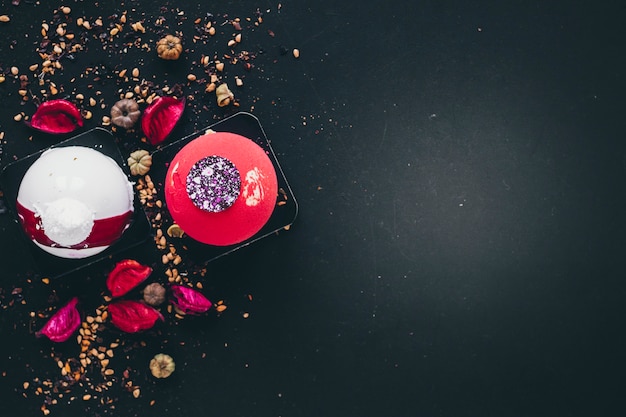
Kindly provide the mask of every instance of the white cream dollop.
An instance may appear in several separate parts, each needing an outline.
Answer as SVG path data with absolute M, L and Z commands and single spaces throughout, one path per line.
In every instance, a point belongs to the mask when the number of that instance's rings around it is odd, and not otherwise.
M 94 213 L 82 202 L 73 198 L 59 198 L 40 207 L 35 205 L 36 213 L 40 216 L 42 225 L 48 238 L 62 246 L 70 246 L 78 244 L 84 241 L 88 237 L 92 230 L 94 223 Z

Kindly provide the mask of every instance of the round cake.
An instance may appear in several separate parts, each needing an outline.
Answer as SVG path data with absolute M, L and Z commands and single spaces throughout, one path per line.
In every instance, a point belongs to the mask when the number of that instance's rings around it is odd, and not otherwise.
M 271 161 L 265 151 L 253 141 L 240 135 L 226 132 L 209 132 L 195 139 L 186 145 L 175 155 L 168 168 L 165 184 L 165 198 L 168 209 L 174 221 L 188 235 L 195 240 L 209 245 L 226 246 L 240 243 L 253 236 L 267 223 L 274 209 L 278 192 L 278 185 L 276 173 Z
M 113 159 L 94 149 L 80 146 L 57 147 L 46 151 L 29 167 L 20 184 L 16 204 L 19 220 L 28 237 L 43 250 L 55 256 L 66 258 L 85 258 L 102 252 L 119 239 L 130 224 L 133 212 L 133 187 L 120 167 Z

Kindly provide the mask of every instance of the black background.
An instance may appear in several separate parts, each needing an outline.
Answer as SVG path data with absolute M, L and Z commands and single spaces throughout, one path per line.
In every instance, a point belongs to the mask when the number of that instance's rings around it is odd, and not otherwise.
M 182 83 L 187 94 L 197 95 L 174 134 L 183 136 L 237 111 L 217 107 L 199 82 L 187 84 L 185 77 L 201 54 L 223 49 L 230 31 L 205 46 L 191 43 L 194 19 L 212 12 L 218 22 L 263 11 L 263 25 L 244 32 L 244 47 L 261 52 L 238 94 L 241 109 L 259 117 L 298 200 L 301 213 L 292 228 L 211 263 L 203 282 L 206 295 L 229 305 L 225 313 L 168 321 L 141 335 L 121 336 L 126 343 L 147 342 L 115 357 L 115 369 L 129 368 L 142 393 L 138 400 L 116 385 L 114 407 L 80 399 L 51 406 L 52 415 L 176 416 L 181 415 L 260 416 L 526 416 L 623 415 L 625 265 L 623 184 L 626 168 L 624 105 L 624 6 L 618 2 L 354 1 L 303 0 L 196 3 L 182 0 L 174 3 L 147 1 L 64 2 L 72 8 L 71 18 L 108 16 L 125 11 L 134 19 L 145 19 L 145 42 L 155 42 L 160 29 L 153 24 L 158 14 L 167 17 L 168 28 L 183 31 L 188 52 L 175 64 L 159 61 L 153 51 L 106 49 L 95 39 L 51 78 L 69 94 L 86 91 L 86 81 L 73 80 L 89 65 L 102 65 L 113 73 L 98 86 L 108 107 L 96 110 L 86 127 L 96 127 L 123 87 L 113 72 L 139 65 L 144 75 L 161 85 Z M 71 356 L 79 349 L 73 340 L 56 347 L 32 334 L 45 321 L 28 316 L 80 294 L 87 309 L 97 305 L 114 258 L 45 286 L 34 268 L 9 214 L 0 216 L 1 284 L 0 415 L 39 415 L 43 399 L 21 384 L 60 375 L 50 350 Z M 18 7 L 2 0 L 0 14 L 9 14 L 10 22 L 0 24 L 0 65 L 5 74 L 13 64 L 29 75 L 28 66 L 42 61 L 36 53 L 41 25 L 61 3 L 23 1 Z M 14 76 L 1 83 L 0 131 L 4 132 L 2 165 L 51 145 L 56 139 L 33 133 L 12 118 L 21 111 L 33 114 L 33 100 L 22 105 Z M 161 350 L 170 353 L 178 363 L 175 374 L 164 382 L 152 379 L 146 365 Z M 158 265 L 161 256 L 149 242 L 123 255 Z M 25 304 L 9 304 L 14 288 L 21 288 Z M 298 60 L 280 49 L 301 51 Z M 60 301 L 48 303 L 53 292 Z

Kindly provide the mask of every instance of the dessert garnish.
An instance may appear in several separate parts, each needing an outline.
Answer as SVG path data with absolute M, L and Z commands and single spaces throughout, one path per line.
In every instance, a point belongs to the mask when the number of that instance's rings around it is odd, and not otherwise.
M 160 58 L 167 60 L 177 60 L 180 56 L 183 50 L 181 39 L 179 37 L 169 34 L 161 38 L 157 43 L 157 53 Z
M 74 104 L 67 100 L 61 99 L 55 99 L 40 104 L 28 123 L 32 128 L 46 133 L 57 134 L 62 134 L 69 133 L 83 126 L 83 120 L 80 111 Z
M 215 90 L 217 101 L 218 107 L 224 107 L 230 104 L 234 99 L 234 95 L 226 83 L 221 83 Z
M 124 98 L 116 102 L 111 109 L 111 122 L 117 126 L 126 129 L 132 128 L 139 119 L 141 112 L 138 103 L 133 99 Z
M 123 296 L 142 282 L 152 273 L 152 268 L 146 265 L 142 265 L 138 261 L 130 259 L 125 259 L 117 263 L 114 268 L 109 274 L 107 278 L 106 284 L 113 297 L 118 297 Z
M 141 125 L 143 132 L 146 136 L 147 140 L 153 145 L 157 145 L 165 140 L 172 131 L 181 117 L 185 107 L 185 98 L 180 99 L 170 96 L 163 96 L 155 98 L 145 110 L 141 120 Z
M 173 297 L 173 304 L 181 313 L 188 314 L 200 314 L 206 312 L 211 308 L 212 304 L 202 293 L 192 288 L 182 285 L 173 285 L 171 289 Z
M 152 165 L 152 157 L 148 151 L 140 149 L 132 152 L 127 160 L 128 165 L 130 169 L 131 175 L 135 176 L 144 175 L 148 173 Z
M 153 376 L 157 378 L 167 378 L 174 372 L 175 368 L 175 363 L 172 357 L 164 353 L 160 353 L 156 354 L 150 362 L 149 368 Z
M 201 159 L 192 166 L 186 178 L 186 189 L 189 197 L 196 207 L 209 212 L 219 212 L 224 210 L 231 206 L 236 200 L 239 195 L 241 186 L 241 180 L 240 173 L 232 162 L 226 158 L 216 155 L 212 155 Z
M 148 305 L 138 301 L 130 300 L 120 300 L 109 304 L 108 309 L 111 323 L 121 330 L 128 333 L 135 333 L 140 331 L 149 329 L 154 326 L 158 319 L 164 319 L 160 312 Z
M 143 298 L 144 302 L 154 307 L 161 305 L 165 301 L 166 295 L 166 289 L 162 285 L 157 282 L 153 282 L 145 287 L 143 291 Z
M 81 326 L 81 319 L 80 314 L 77 308 L 78 299 L 76 297 L 72 299 L 64 306 L 57 311 L 36 334 L 37 337 L 45 336 L 54 342 L 63 342 L 70 338 L 75 331 Z

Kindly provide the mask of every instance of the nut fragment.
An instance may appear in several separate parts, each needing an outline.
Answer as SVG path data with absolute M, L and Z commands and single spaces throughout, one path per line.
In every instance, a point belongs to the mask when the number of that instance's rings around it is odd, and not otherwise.
M 300 54 L 300 53 L 299 49 L 293 49 L 292 53 L 295 59 L 299 58 Z

